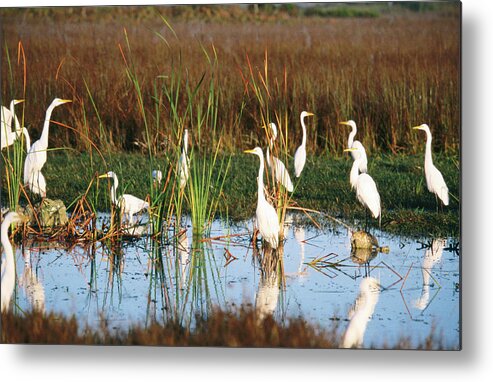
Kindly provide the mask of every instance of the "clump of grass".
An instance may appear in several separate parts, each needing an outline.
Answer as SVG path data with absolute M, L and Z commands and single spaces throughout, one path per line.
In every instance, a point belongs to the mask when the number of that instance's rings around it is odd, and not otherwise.
M 2 150 L 2 167 L 4 170 L 2 176 L 5 181 L 8 195 L 8 206 L 11 211 L 15 211 L 19 203 L 21 197 L 24 191 L 23 186 L 23 171 L 25 155 L 28 149 L 24 134 L 20 133 L 12 144 Z M 10 88 L 10 95 L 9 99 L 16 99 L 25 98 L 27 69 L 23 46 L 20 42 L 17 48 L 17 65 L 23 73 L 22 86 L 22 93 L 15 93 L 14 89 L 18 88 L 14 84 L 14 79 L 13 75 L 14 67 L 10 57 L 10 53 L 7 44 L 5 47 L 5 59 L 6 65 L 2 65 L 8 68 L 8 81 Z M 19 108 L 23 104 L 18 104 L 10 126 L 5 124 L 0 127 L 7 137 L 8 130 L 12 131 L 16 131 L 24 126 L 24 108 Z M 16 121 L 20 115 L 19 122 L 21 126 L 16 126 Z M 22 94 L 22 97 L 15 97 L 14 94 Z
M 122 345 L 173 346 L 215 346 L 238 347 L 273 347 L 296 348 L 339 348 L 340 332 L 336 321 L 333 328 L 324 331 L 300 318 L 291 318 L 280 324 L 270 315 L 265 317 L 259 325 L 255 311 L 242 307 L 235 310 L 227 311 L 216 309 L 206 318 L 196 317 L 193 329 L 182 326 L 179 322 L 171 321 L 165 324 L 152 323 L 146 327 L 134 325 L 127 331 L 112 332 L 106 325 L 106 321 L 101 319 L 99 329 L 80 328 L 75 317 L 67 318 L 58 314 L 52 313 L 46 315 L 36 312 L 26 312 L 20 316 L 10 312 L 1 314 L 2 323 L 1 342 L 8 344 L 53 344 Z M 386 345 L 382 348 L 393 349 L 409 349 L 438 350 L 447 348 L 433 330 L 421 343 L 413 344 L 408 338 L 403 338 L 393 345 Z

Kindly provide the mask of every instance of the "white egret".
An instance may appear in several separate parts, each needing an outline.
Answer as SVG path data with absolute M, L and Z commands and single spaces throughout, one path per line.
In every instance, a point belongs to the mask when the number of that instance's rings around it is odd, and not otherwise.
M 110 194 L 111 200 L 114 205 L 120 208 L 120 209 L 126 217 L 127 221 L 131 224 L 133 224 L 133 216 L 140 211 L 144 209 L 149 209 L 149 203 L 132 195 L 128 194 L 124 194 L 117 198 L 116 193 L 119 184 L 117 176 L 114 172 L 110 171 L 105 174 L 99 176 L 99 178 L 110 178 L 114 181 L 111 187 Z
M 264 171 L 264 156 L 260 147 L 255 147 L 254 149 L 245 151 L 245 153 L 249 153 L 257 155 L 259 157 L 260 161 L 258 176 L 257 180 L 258 186 L 258 197 L 256 213 L 257 228 L 258 228 L 264 240 L 268 242 L 274 249 L 278 248 L 280 227 L 278 217 L 275 209 L 266 199 L 264 193 L 264 183 L 263 179 Z
M 345 333 L 341 344 L 343 348 L 362 347 L 364 336 L 368 322 L 373 313 L 379 297 L 380 291 L 378 281 L 374 278 L 370 277 L 366 277 L 362 279 L 360 286 L 360 291 L 353 307 L 348 314 L 350 321 Z
M 266 152 L 266 156 L 267 162 L 269 166 L 274 173 L 277 182 L 281 184 L 285 187 L 288 192 L 292 192 L 294 188 L 288 172 L 283 162 L 278 158 L 273 155 L 270 155 L 270 150 L 268 150 L 273 148 L 273 144 L 277 137 L 277 128 L 274 123 L 270 123 L 269 126 L 272 131 L 272 135 L 269 141 L 269 145 Z
M 357 155 L 361 156 L 360 157 L 359 171 L 363 173 L 367 173 L 367 158 L 366 151 L 364 147 L 361 142 L 357 140 L 355 142 L 354 138 L 357 132 L 357 128 L 356 123 L 352 120 L 340 122 L 339 123 L 343 125 L 349 126 L 352 128 L 351 132 L 348 137 L 348 143 L 347 148 L 349 149 L 353 147 L 353 145 L 360 145 L 361 151 L 355 151 L 351 153 L 353 160 L 355 160 Z
M 303 136 L 302 137 L 302 143 L 297 149 L 295 153 L 294 160 L 295 172 L 295 176 L 298 177 L 300 176 L 305 164 L 306 160 L 306 127 L 304 122 L 304 118 L 308 116 L 313 116 L 314 114 L 309 112 L 303 111 L 300 116 L 300 118 L 302 129 Z
M 10 109 L 3 106 L 1 108 L 1 123 L 0 127 L 1 143 L 1 150 L 13 144 L 16 139 L 18 139 L 21 132 L 25 135 L 26 141 L 26 151 L 28 151 L 30 146 L 30 142 L 29 135 L 26 128 L 21 126 L 17 117 L 15 114 L 15 105 L 25 101 L 23 100 L 17 100 L 13 99 L 10 104 Z M 12 127 L 12 120 L 15 123 Z M 13 126 L 14 130 L 11 130 Z
M 422 130 L 426 132 L 427 140 L 426 142 L 424 168 L 425 166 L 425 176 L 428 190 L 436 195 L 442 202 L 446 206 L 448 206 L 449 202 L 448 188 L 446 184 L 440 171 L 433 164 L 431 148 L 432 142 L 432 136 L 428 124 L 422 124 L 422 125 L 413 127 L 413 129 Z
M 162 179 L 162 174 L 161 170 L 153 170 L 152 173 L 153 182 L 159 186 L 160 186 Z
M 44 124 L 40 139 L 33 143 L 29 149 L 24 164 L 24 183 L 28 188 L 34 184 L 31 180 L 34 178 L 39 179 L 39 175 L 47 159 L 48 140 L 50 119 L 54 108 L 65 103 L 72 102 L 71 100 L 66 100 L 58 98 L 55 98 L 49 106 L 46 112 Z M 36 191 L 30 188 L 33 193 Z M 36 175 L 33 177 L 33 173 Z M 46 183 L 44 188 L 46 189 Z
M 187 156 L 188 148 L 188 129 L 184 129 L 183 139 L 183 143 L 182 152 L 180 157 L 179 168 L 180 184 L 180 188 L 183 189 L 186 185 L 187 181 L 189 177 L 189 160 Z
M 357 198 L 362 205 L 370 210 L 374 218 L 381 218 L 381 208 L 380 197 L 375 183 L 372 177 L 365 173 L 359 173 L 359 169 L 361 164 L 361 155 L 355 155 L 355 159 L 352 166 L 350 174 L 350 181 L 352 188 L 356 189 Z M 364 149 L 362 145 L 359 141 L 355 141 L 352 148 L 345 149 L 344 152 L 350 152 L 355 151 L 360 154 Z
M 8 309 L 15 285 L 15 262 L 12 245 L 9 240 L 8 231 L 11 224 L 24 222 L 28 219 L 23 215 L 14 212 L 8 212 L 1 225 L 1 242 L 4 249 L 5 257 L 4 261 L 2 261 L 1 289 L 1 311 L 7 311 Z
M 46 181 L 41 171 L 32 171 L 26 184 L 33 194 L 35 194 L 39 195 L 43 198 L 47 197 L 46 196 Z

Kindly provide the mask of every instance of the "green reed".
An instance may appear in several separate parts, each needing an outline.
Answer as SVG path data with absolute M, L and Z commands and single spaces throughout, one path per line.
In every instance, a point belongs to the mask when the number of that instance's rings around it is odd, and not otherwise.
M 2 150 L 2 159 L 5 177 L 8 193 L 8 206 L 10 211 L 15 211 L 19 203 L 20 198 L 24 191 L 23 184 L 23 173 L 24 159 L 29 149 L 24 134 L 20 133 L 11 145 Z M 15 79 L 13 74 L 14 70 L 9 51 L 8 46 L 5 44 L 5 62 L 7 63 L 8 71 L 7 83 L 9 84 L 10 92 L 10 96 L 8 100 L 3 96 L 7 109 L 11 99 L 25 98 L 26 63 L 22 45 L 19 43 L 17 55 L 19 56 L 17 67 L 20 67 L 24 74 L 23 79 L 24 83 L 22 97 L 15 96 L 14 90 L 16 87 L 14 84 Z M 24 103 L 16 104 L 15 113 L 10 126 L 4 125 L 0 126 L 6 137 L 8 133 L 24 126 Z M 16 126 L 16 118 L 19 119 L 20 126 Z M 22 62 L 19 60 L 22 56 Z

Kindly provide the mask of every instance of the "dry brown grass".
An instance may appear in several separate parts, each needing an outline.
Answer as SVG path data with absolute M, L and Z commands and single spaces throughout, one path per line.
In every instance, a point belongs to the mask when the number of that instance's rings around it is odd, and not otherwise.
M 46 315 L 30 311 L 21 317 L 10 313 L 1 313 L 2 325 L 1 342 L 13 344 L 47 344 L 124 345 L 173 346 L 215 346 L 238 347 L 273 347 L 296 348 L 337 348 L 340 340 L 337 322 L 330 331 L 318 329 L 300 318 L 289 319 L 285 324 L 278 323 L 272 316 L 268 316 L 259 324 L 255 313 L 252 309 L 242 308 L 235 313 L 218 310 L 214 310 L 208 318 L 197 319 L 196 329 L 191 330 L 172 322 L 163 325 L 155 323 L 146 328 L 138 326 L 131 327 L 128 332 L 110 333 L 103 320 L 101 326 L 98 330 L 86 328 L 81 330 L 74 317 L 68 318 L 51 313 Z M 421 344 L 415 345 L 408 338 L 403 338 L 396 344 L 383 346 L 386 348 L 435 350 L 445 348 L 432 332 Z
M 293 151 L 300 141 L 299 114 L 303 109 L 315 112 L 318 118 L 309 124 L 309 151 L 340 151 L 349 132 L 336 124 L 339 120 L 354 119 L 360 127 L 359 138 L 369 150 L 416 152 L 422 138 L 412 132 L 409 127 L 426 122 L 432 127 L 436 148 L 457 151 L 459 143 L 460 109 L 460 19 L 458 3 L 455 12 L 419 14 L 386 14 L 376 18 L 329 18 L 287 17 L 285 13 L 262 19 L 247 18 L 242 23 L 241 12 L 231 20 L 227 15 L 239 11 L 217 7 L 207 11 L 187 8 L 179 12 L 177 7 L 124 9 L 112 13 L 90 9 L 73 11 L 70 7 L 36 12 L 26 10 L 4 11 L 3 34 L 13 65 L 13 76 L 10 80 L 8 66 L 2 65 L 2 96 L 8 99 L 25 97 L 25 120 L 34 137 L 39 136 L 46 107 L 55 95 L 76 100 L 70 109 L 55 111 L 53 118 L 76 128 L 79 134 L 60 126 L 53 127 L 50 133 L 54 144 L 86 149 L 90 147 L 82 137 L 88 134 L 100 146 L 115 150 L 135 149 L 134 140 L 143 141 L 144 126 L 131 83 L 125 74 L 125 65 L 120 47 L 126 46 L 124 28 L 128 36 L 132 52 L 125 52 L 127 59 L 131 59 L 142 88 L 147 115 L 152 121 L 152 133 L 158 137 L 156 145 L 172 137 L 169 105 L 163 100 L 152 100 L 153 87 L 169 84 L 170 72 L 186 74 L 193 85 L 204 75 L 212 75 L 203 51 L 213 54 L 213 45 L 218 57 L 217 77 L 220 88 L 219 126 L 224 126 L 224 141 L 227 148 L 235 150 L 253 146 L 261 135 L 258 102 L 246 84 L 250 62 L 254 70 L 263 70 L 266 53 L 268 57 L 270 87 L 283 86 L 287 78 L 285 91 L 274 94 L 271 100 L 273 111 L 284 105 L 290 110 L 290 147 Z M 21 67 L 16 65 L 18 41 L 24 46 L 28 71 L 25 95 Z M 175 32 L 176 37 L 160 18 L 159 12 L 165 15 Z M 197 103 L 206 98 L 207 89 L 202 88 Z M 242 120 L 236 121 L 243 104 Z M 93 96 L 99 119 L 89 95 Z

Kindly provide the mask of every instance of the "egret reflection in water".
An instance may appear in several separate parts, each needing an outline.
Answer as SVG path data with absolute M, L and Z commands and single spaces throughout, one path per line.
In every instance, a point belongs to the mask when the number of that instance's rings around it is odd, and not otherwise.
M 373 314 L 374 310 L 379 298 L 380 290 L 379 283 L 375 278 L 369 277 L 364 277 L 361 282 L 359 294 L 353 306 L 350 310 L 348 314 L 350 321 L 342 340 L 342 347 L 345 348 L 362 347 L 364 336 L 368 322 Z
M 45 293 L 43 285 L 40 281 L 35 271 L 33 271 L 32 264 L 32 256 L 31 256 L 33 249 L 32 247 L 25 247 L 23 251 L 24 259 L 24 267 L 22 275 L 19 281 L 19 285 L 22 286 L 27 299 L 32 309 L 41 312 L 45 312 Z
M 284 254 L 284 249 L 283 245 L 279 245 L 278 249 L 274 249 L 269 246 L 264 247 L 261 253 L 257 253 L 257 257 L 259 261 L 260 269 L 260 279 L 257 292 L 255 299 L 255 308 L 257 312 L 257 318 L 259 322 L 269 315 L 273 315 L 277 307 L 282 286 L 281 280 L 284 275 L 283 264 L 281 260 Z
M 424 310 L 428 306 L 430 297 L 430 290 L 431 282 L 430 284 L 431 273 L 433 266 L 441 260 L 443 254 L 443 250 L 446 244 L 446 239 L 433 239 L 433 240 L 430 246 L 426 251 L 423 260 L 421 268 L 423 281 L 422 290 L 420 298 L 414 302 L 414 306 L 420 310 Z

